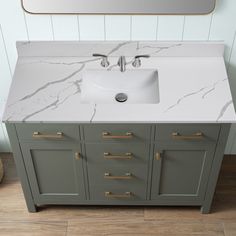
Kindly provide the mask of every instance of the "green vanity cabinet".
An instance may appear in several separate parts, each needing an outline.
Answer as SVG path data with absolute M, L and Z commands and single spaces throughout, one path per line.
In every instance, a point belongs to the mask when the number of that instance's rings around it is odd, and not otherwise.
M 29 211 L 36 212 L 38 206 L 50 204 L 105 205 L 194 205 L 202 207 L 202 213 L 209 213 L 218 177 L 230 127 L 230 124 L 47 124 L 19 123 L 17 124 L 6 124 L 11 143 L 18 172 Z
M 64 204 L 77 203 L 81 200 L 85 200 L 85 192 L 83 168 L 79 145 L 62 143 L 34 143 L 21 143 L 21 147 L 24 161 L 26 168 L 29 181 L 34 199 L 37 204 Z
M 170 202 L 186 204 L 198 204 L 203 201 L 207 185 L 208 178 L 211 168 L 214 155 L 215 145 L 213 144 L 206 144 L 204 145 L 196 143 L 191 143 L 187 145 L 179 144 L 179 143 L 171 145 L 167 143 L 160 142 L 155 145 L 152 169 L 152 176 L 151 199 L 154 200 L 158 200 L 164 203 L 170 203 Z

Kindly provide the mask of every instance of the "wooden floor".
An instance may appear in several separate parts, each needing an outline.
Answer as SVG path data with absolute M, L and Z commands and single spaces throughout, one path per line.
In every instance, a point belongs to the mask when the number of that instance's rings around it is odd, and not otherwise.
M 0 235 L 3 236 L 33 236 L 37 235 L 42 236 L 47 236 L 51 235 L 60 236 L 64 235 L 71 236 L 109 235 L 122 236 L 126 235 L 131 236 L 147 235 L 170 236 L 236 236 L 236 157 L 225 157 L 213 205 L 212 213 L 208 215 L 202 215 L 197 207 L 91 207 L 85 206 L 81 207 L 77 206 L 76 207 L 60 206 L 46 207 L 38 213 L 28 213 L 25 204 L 20 184 L 16 174 L 15 167 L 11 155 L 0 154 L 0 156 L 3 160 L 6 172 L 4 180 L 0 187 Z

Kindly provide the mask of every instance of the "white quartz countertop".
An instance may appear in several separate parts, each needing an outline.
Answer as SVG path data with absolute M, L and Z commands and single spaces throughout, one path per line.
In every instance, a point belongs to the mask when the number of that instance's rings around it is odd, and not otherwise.
M 19 57 L 2 121 L 13 123 L 17 122 L 74 123 L 199 123 L 236 123 L 236 117 L 223 57 L 223 43 L 176 43 L 158 42 L 112 42 L 108 43 L 90 42 L 77 43 L 69 42 L 65 43 L 29 42 L 22 42 L 17 44 Z M 157 69 L 159 74 L 159 84 L 160 102 L 156 104 L 85 104 L 81 102 L 81 85 L 83 81 L 83 72 L 87 69 L 102 69 L 100 65 L 100 59 L 94 59 L 91 53 L 108 53 L 111 64 L 110 70 L 117 70 L 116 64 L 119 56 L 124 54 L 130 62 L 135 54 L 150 54 L 151 58 L 142 60 L 142 65 L 140 69 Z M 133 69 L 130 63 L 126 69 Z

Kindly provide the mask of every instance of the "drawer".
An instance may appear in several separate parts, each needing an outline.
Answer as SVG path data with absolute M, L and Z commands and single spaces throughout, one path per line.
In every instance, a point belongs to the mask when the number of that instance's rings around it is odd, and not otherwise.
M 87 163 L 91 164 L 100 163 L 108 165 L 119 165 L 132 166 L 136 163 L 143 163 L 148 162 L 150 154 L 149 153 L 149 144 L 145 143 L 91 143 L 85 143 Z
M 151 126 L 149 125 L 145 125 L 139 124 L 141 125 L 121 124 L 112 124 L 104 125 L 106 124 L 98 125 L 100 124 L 96 125 L 84 125 L 84 137 L 86 141 L 87 142 L 93 141 L 112 142 L 125 142 L 138 141 L 149 140 L 151 137 Z
M 95 186 L 91 187 L 90 192 L 90 200 L 99 201 L 109 201 L 113 204 L 116 203 L 118 204 L 124 202 L 124 203 L 128 201 L 135 201 L 146 200 L 146 194 L 147 190 L 145 185 L 137 187 L 131 185 L 129 186 L 123 186 L 118 184 L 114 185 L 107 185 Z
M 169 124 L 164 124 L 162 125 L 157 125 L 156 128 L 155 136 L 155 140 L 166 140 L 177 141 L 194 142 L 209 141 L 213 142 L 217 141 L 220 129 L 220 125 L 210 124 L 173 124 L 175 125 Z
M 80 140 L 79 126 L 77 125 L 63 124 L 16 124 L 16 128 L 19 139 L 24 141 L 76 141 Z
M 113 185 L 114 184 L 119 183 L 123 185 L 135 185 L 138 187 L 139 184 L 146 183 L 147 179 L 148 171 L 148 165 L 126 166 L 125 165 L 121 167 L 119 166 L 114 166 L 94 165 L 88 165 L 88 169 L 89 183 L 94 186 L 101 184 L 109 184 Z
M 93 200 L 135 200 L 133 199 L 145 200 L 146 198 L 147 176 L 148 175 L 147 166 L 126 167 L 120 168 L 116 166 L 108 167 L 94 165 L 88 167 L 88 174 L 90 190 L 90 198 Z M 127 192 L 132 193 L 128 196 L 123 196 Z M 117 197 L 112 195 L 122 195 Z

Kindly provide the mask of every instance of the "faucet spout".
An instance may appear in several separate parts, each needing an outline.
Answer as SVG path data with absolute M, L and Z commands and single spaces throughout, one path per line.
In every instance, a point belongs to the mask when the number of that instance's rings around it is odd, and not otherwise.
M 126 70 L 126 60 L 125 56 L 120 56 L 117 64 L 120 68 L 121 73 L 122 72 L 125 72 Z

